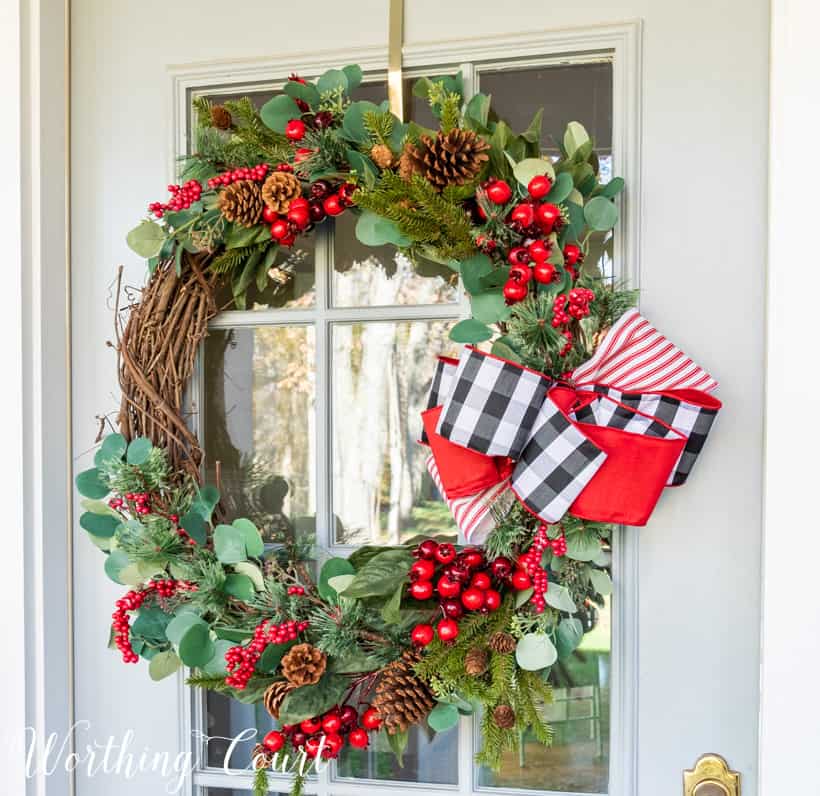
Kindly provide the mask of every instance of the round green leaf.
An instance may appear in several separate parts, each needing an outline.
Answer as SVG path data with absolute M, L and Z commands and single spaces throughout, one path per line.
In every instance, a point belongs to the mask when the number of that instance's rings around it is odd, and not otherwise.
M 120 576 L 122 571 L 131 564 L 130 560 L 124 552 L 116 550 L 107 555 L 104 565 L 104 570 L 106 574 L 111 580 L 120 585 L 126 585 Z
M 547 590 L 544 594 L 544 598 L 546 603 L 557 610 L 569 613 L 575 613 L 577 608 L 566 587 L 557 583 L 549 583 Z
M 253 558 L 258 558 L 262 556 L 264 552 L 264 543 L 256 526 L 249 520 L 245 518 L 238 518 L 232 523 L 233 527 L 237 529 L 242 533 L 244 540 L 247 556 Z
M 364 124 L 364 117 L 366 113 L 379 113 L 379 107 L 372 102 L 363 100 L 351 103 L 346 110 L 343 119 L 342 128 L 342 132 L 347 139 L 358 143 L 364 143 L 370 140 L 370 135 Z
M 139 610 L 138 614 L 131 627 L 131 631 L 134 636 L 138 636 L 147 640 L 158 642 L 164 642 L 166 639 L 165 631 L 172 618 L 172 616 L 156 606 L 144 606 Z
M 121 523 L 117 517 L 110 515 L 97 514 L 92 512 L 86 512 L 81 515 L 79 522 L 81 527 L 94 536 L 102 538 L 111 538 Z
M 330 69 L 323 74 L 317 81 L 317 88 L 320 94 L 338 89 L 340 89 L 344 92 L 348 91 L 349 84 L 347 75 L 344 71 L 337 69 Z
M 145 463 L 148 459 L 153 448 L 151 441 L 145 437 L 136 437 L 128 446 L 126 456 L 127 463 L 135 466 L 139 466 Z
M 459 718 L 460 714 L 456 705 L 440 702 L 439 701 L 427 717 L 427 724 L 436 732 L 443 732 L 455 726 L 459 723 Z
M 166 237 L 163 228 L 155 222 L 148 220 L 143 220 L 140 224 L 129 232 L 126 239 L 128 245 L 135 253 L 144 258 L 148 259 L 158 255 Z
M 194 624 L 183 634 L 179 644 L 179 656 L 185 665 L 191 667 L 202 667 L 209 663 L 214 656 L 215 646 L 210 634 L 208 625 L 203 622 Z
M 320 595 L 326 600 L 335 598 L 337 593 L 335 589 L 329 583 L 330 579 L 339 576 L 348 576 L 356 574 L 353 566 L 347 559 L 341 558 L 331 558 L 324 563 L 321 570 L 319 580 L 317 587 Z
M 219 639 L 214 642 L 214 654 L 210 661 L 202 667 L 203 672 L 213 675 L 221 675 L 227 673 L 227 667 L 225 659 L 225 655 L 230 648 L 235 645 L 231 642 L 226 640 Z
M 602 186 L 600 193 L 600 195 L 611 198 L 615 196 L 623 190 L 625 186 L 625 182 L 623 178 L 619 177 L 614 177 L 609 182 Z
M 181 667 L 181 662 L 178 656 L 172 650 L 157 652 L 150 661 L 149 670 L 149 675 L 153 681 L 159 681 L 175 673 Z
M 348 85 L 348 91 L 352 91 L 360 85 L 363 79 L 363 72 L 360 66 L 356 64 L 353 64 L 344 66 L 342 70 L 346 76 Z
M 290 96 L 284 95 L 280 95 L 273 98 L 263 105 L 260 111 L 260 116 L 265 125 L 276 132 L 284 134 L 287 123 L 293 119 L 299 119 L 301 116 L 301 111 L 295 102 Z
M 469 344 L 481 342 L 490 339 L 493 335 L 492 329 L 476 320 L 472 319 L 465 319 L 456 324 L 450 331 L 450 339 L 456 342 Z
M 407 246 L 411 243 L 410 239 L 402 234 L 395 223 L 368 210 L 364 210 L 358 219 L 355 230 L 358 240 L 367 246 L 380 246 L 390 244 L 398 247 Z
M 591 229 L 598 231 L 605 231 L 614 227 L 617 222 L 619 214 L 616 205 L 609 199 L 603 196 L 599 196 L 590 200 L 584 207 L 584 215 L 586 222 Z
M 555 204 L 559 204 L 568 198 L 572 194 L 574 187 L 572 176 L 566 172 L 558 174 L 545 201 Z
M 217 557 L 220 562 L 230 564 L 247 560 L 247 555 L 245 537 L 243 531 L 235 527 L 223 524 L 216 527 L 214 531 L 214 547 Z
M 258 592 L 264 590 L 264 577 L 260 568 L 252 562 L 238 562 L 232 566 L 236 573 L 247 576 L 251 581 Z
M 612 582 L 608 573 L 604 570 L 596 569 L 592 569 L 589 573 L 590 580 L 594 589 L 602 596 L 606 596 L 612 594 Z
M 601 548 L 601 544 L 599 538 L 593 534 L 581 532 L 567 535 L 567 548 L 566 557 L 580 561 L 592 561 L 599 555 Z
M 569 158 L 580 148 L 590 142 L 590 138 L 585 128 L 578 121 L 570 121 L 567 126 L 564 135 L 564 148 Z
M 94 499 L 101 499 L 107 496 L 110 490 L 107 484 L 102 480 L 100 472 L 96 467 L 82 472 L 77 475 L 75 481 L 78 491 L 83 497 Z
M 558 627 L 556 635 L 556 646 L 559 659 L 563 659 L 569 656 L 578 646 L 583 638 L 583 626 L 580 620 L 574 617 L 562 619 Z
M 283 88 L 286 94 L 295 99 L 299 99 L 305 102 L 313 108 L 318 106 L 320 99 L 319 93 L 314 85 L 310 83 L 301 83 L 297 81 L 288 81 Z
M 196 624 L 206 624 L 197 613 L 190 610 L 183 610 L 175 615 L 165 629 L 166 639 L 176 646 L 179 646 L 182 638 L 191 627 Z
M 550 180 L 554 180 L 555 176 L 554 170 L 550 160 L 542 158 L 527 158 L 517 163 L 513 168 L 513 173 L 517 181 L 522 185 L 526 187 L 532 179 L 536 176 L 546 175 Z
M 548 636 L 542 633 L 530 633 L 522 637 L 519 641 L 516 648 L 516 661 L 522 669 L 530 671 L 537 671 L 552 665 L 557 659 L 557 650 Z
M 191 508 L 180 520 L 180 525 L 198 545 L 204 545 L 207 540 L 207 523 L 200 513 Z
M 475 320 L 487 324 L 495 323 L 508 319 L 511 314 L 511 307 L 507 305 L 502 290 L 498 289 L 488 290 L 471 296 L 471 312 Z
M 123 435 L 116 433 L 106 436 L 97 452 L 95 456 L 95 463 L 98 467 L 104 462 L 114 459 L 118 460 L 122 458 L 126 451 L 127 447 L 127 441 Z
M 253 581 L 247 576 L 242 574 L 235 573 L 226 575 L 224 586 L 225 593 L 239 600 L 246 602 L 253 598 L 255 591 Z
M 486 254 L 478 253 L 469 258 L 462 261 L 459 265 L 459 269 L 463 284 L 466 291 L 471 294 L 479 294 L 485 287 L 482 283 L 481 278 L 489 274 L 494 270 L 492 262 Z

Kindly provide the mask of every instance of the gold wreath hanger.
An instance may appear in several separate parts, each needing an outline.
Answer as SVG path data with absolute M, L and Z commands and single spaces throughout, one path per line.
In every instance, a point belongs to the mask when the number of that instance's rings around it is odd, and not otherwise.
M 404 121 L 402 58 L 404 11 L 404 0 L 390 0 L 389 11 L 388 52 L 388 94 L 390 110 L 398 117 L 400 121 Z

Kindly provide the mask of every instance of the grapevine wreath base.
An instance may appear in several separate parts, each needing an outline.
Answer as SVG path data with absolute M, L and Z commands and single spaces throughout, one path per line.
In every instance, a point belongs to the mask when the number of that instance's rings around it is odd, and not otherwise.
M 180 182 L 127 237 L 131 247 L 148 261 L 150 277 L 136 300 L 130 292 L 117 312 L 115 345 L 122 396 L 117 432 L 103 437 L 92 468 L 76 477 L 85 509 L 79 522 L 106 555 L 105 572 L 129 588 L 113 613 L 112 642 L 127 663 L 147 659 L 153 680 L 190 668 L 189 684 L 263 706 L 278 723 L 251 754 L 257 794 L 267 793 L 267 770 L 294 770 L 297 791 L 317 759 L 334 759 L 346 748 L 386 742 L 400 760 L 412 726 L 420 724 L 445 733 L 466 713 L 480 715 L 482 743 L 477 762 L 497 770 L 505 752 L 516 750 L 525 731 L 549 745 L 552 733 L 542 716 L 556 662 L 572 654 L 595 623 L 596 609 L 611 591 L 609 552 L 613 523 L 645 524 L 664 487 L 685 482 L 721 403 L 709 395 L 717 383 L 634 310 L 635 293 L 600 277 L 596 267 L 619 215 L 614 199 L 625 185 L 619 177 L 602 184 L 592 142 L 580 123 L 567 126 L 557 162 L 540 156 L 540 111 L 520 135 L 495 116 L 486 95 L 464 100 L 460 75 L 420 80 L 416 87 L 440 122 L 437 131 L 403 123 L 381 105 L 349 99 L 363 75 L 351 65 L 308 82 L 294 75 L 259 112 L 248 99 L 217 105 L 198 98 L 196 152 L 183 161 Z M 458 360 L 439 360 L 423 422 L 429 469 L 468 545 L 425 537 L 403 545 L 362 547 L 347 558 L 325 558 L 294 534 L 272 549 L 249 519 L 226 517 L 217 488 L 200 482 L 205 454 L 185 421 L 182 402 L 209 319 L 226 307 L 243 308 L 250 290 L 292 291 L 293 245 L 324 218 L 355 212 L 357 237 L 368 246 L 392 245 L 413 263 L 436 262 L 457 273 L 471 299 L 472 316 L 453 326 L 451 339 L 467 344 Z

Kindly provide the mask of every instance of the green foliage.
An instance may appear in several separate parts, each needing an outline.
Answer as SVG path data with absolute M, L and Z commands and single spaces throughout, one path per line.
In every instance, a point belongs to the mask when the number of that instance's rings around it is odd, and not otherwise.
M 394 129 L 395 117 L 388 111 L 376 111 L 368 110 L 363 113 L 362 119 L 363 125 L 370 137 L 372 142 L 385 145 L 390 146 L 390 140 Z
M 262 242 L 236 248 L 227 249 L 212 260 L 209 267 L 213 272 L 223 274 L 229 274 L 244 266 L 251 257 L 264 253 L 271 245 L 270 241 Z

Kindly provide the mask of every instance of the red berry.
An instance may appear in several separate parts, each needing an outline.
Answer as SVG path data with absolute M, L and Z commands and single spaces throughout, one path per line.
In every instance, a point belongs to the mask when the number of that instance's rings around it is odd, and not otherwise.
M 537 263 L 545 262 L 548 258 L 550 253 L 550 246 L 544 240 L 535 240 L 526 248 L 531 259 Z
M 528 589 L 532 586 L 532 582 L 528 574 L 523 569 L 517 569 L 512 576 L 512 584 L 515 589 L 521 591 Z
M 294 158 L 295 163 L 301 163 L 307 159 L 313 154 L 313 150 L 309 148 L 298 148 L 295 153 Z M 292 170 L 292 168 L 288 166 L 288 170 Z
M 323 208 L 327 215 L 332 216 L 337 216 L 344 212 L 344 205 L 338 195 L 334 194 L 327 197 L 323 202 Z
M 364 728 L 368 730 L 377 730 L 380 728 L 382 721 L 376 708 L 370 707 L 362 714 L 361 723 Z
M 281 241 L 287 237 L 289 233 L 289 227 L 287 221 L 280 218 L 271 223 L 271 237 Z
M 532 272 L 530 267 L 526 265 L 515 265 L 510 267 L 509 272 L 509 278 L 514 281 L 525 284 L 532 278 Z
M 410 577 L 414 580 L 426 581 L 431 580 L 435 572 L 435 564 L 430 559 L 419 559 L 413 563 L 410 569 Z
M 439 595 L 444 598 L 450 598 L 458 596 L 461 591 L 461 584 L 455 580 L 444 574 L 438 581 L 436 585 L 436 589 Z
M 485 564 L 485 559 L 484 555 L 481 551 L 474 548 L 468 548 L 463 551 L 459 557 L 460 561 L 469 569 L 476 569 L 481 567 Z
M 442 642 L 447 642 L 454 640 L 458 636 L 459 630 L 458 625 L 453 619 L 443 619 L 438 623 L 437 630 L 438 635 Z
M 486 187 L 486 193 L 489 200 L 495 204 L 504 204 L 509 201 L 512 196 L 512 191 L 509 185 L 504 180 L 497 180 Z
M 342 709 L 340 715 L 343 727 L 348 728 L 355 724 L 358 719 L 358 711 L 353 706 L 345 705 Z
M 509 251 L 507 256 L 508 262 L 512 265 L 525 265 L 529 263 L 530 258 L 527 249 L 522 246 L 515 247 Z
M 291 737 L 291 742 L 295 748 L 301 748 L 306 743 L 307 739 L 306 733 L 299 731 L 293 733 Z
M 501 606 L 501 595 L 496 589 L 489 589 L 484 592 L 484 606 L 490 611 L 495 611 Z
M 264 737 L 263 744 L 268 751 L 272 753 L 276 753 L 284 746 L 285 738 L 282 732 L 274 730 L 267 733 Z
M 530 203 L 521 203 L 514 207 L 510 215 L 510 221 L 518 223 L 523 227 L 529 227 L 535 222 L 535 209 Z
M 496 557 L 490 564 L 490 569 L 494 577 L 500 580 L 505 580 L 511 576 L 513 567 L 511 561 L 505 557 Z
M 556 273 L 556 269 L 552 264 L 545 262 L 538 262 L 533 269 L 533 276 L 536 281 L 542 284 L 549 284 L 554 280 Z
M 505 284 L 503 288 L 503 294 L 507 303 L 509 304 L 516 303 L 526 298 L 528 291 L 526 284 L 523 284 L 514 280 L 510 279 Z
M 547 233 L 551 232 L 560 218 L 561 214 L 560 208 L 553 204 L 549 203 L 545 203 L 538 206 L 536 213 L 537 219 L 543 230 Z
M 346 206 L 350 206 L 354 204 L 353 195 L 357 189 L 356 185 L 352 183 L 345 183 L 338 187 L 338 194 L 341 202 Z
M 413 644 L 419 647 L 427 646 L 433 639 L 434 635 L 434 631 L 432 626 L 428 624 L 417 624 L 411 632 L 411 640 Z
M 315 737 L 307 739 L 304 745 L 307 756 L 314 759 L 318 754 L 323 745 L 321 738 Z
M 340 731 L 342 724 L 340 714 L 336 713 L 328 713 L 322 720 L 322 730 L 326 733 L 336 733 Z
M 484 592 L 480 589 L 471 587 L 464 591 L 461 597 L 461 601 L 467 610 L 474 611 L 479 610 L 484 604 L 485 599 Z
M 447 599 L 440 604 L 445 617 L 453 619 L 458 619 L 462 617 L 464 613 L 463 605 L 456 599 Z
M 412 597 L 417 600 L 425 600 L 430 599 L 433 595 L 433 585 L 431 581 L 427 580 L 418 580 L 410 584 L 409 592 Z
M 435 557 L 438 562 L 442 564 L 448 564 L 455 560 L 456 556 L 456 551 L 454 546 L 449 543 L 444 543 L 439 545 L 435 552 Z
M 369 739 L 367 731 L 362 728 L 357 728 L 352 730 L 348 736 L 348 741 L 353 748 L 366 748 L 369 744 Z
M 323 753 L 332 758 L 336 758 L 344 745 L 344 739 L 337 732 L 329 732 L 324 736 L 325 748 Z
M 423 559 L 433 559 L 439 546 L 435 540 L 431 539 L 425 539 L 416 549 L 416 555 Z
M 310 221 L 309 209 L 298 207 L 295 208 L 291 207 L 288 212 L 287 216 L 288 220 L 296 224 L 299 229 L 304 229 Z
M 563 249 L 564 262 L 565 266 L 573 266 L 581 259 L 582 251 L 578 245 L 571 243 L 567 243 Z
M 322 728 L 322 722 L 317 718 L 312 718 L 302 721 L 300 724 L 300 728 L 305 734 L 310 735 L 319 732 Z
M 483 590 L 488 590 L 491 586 L 491 579 L 485 572 L 478 572 L 473 575 L 471 582 L 471 587 L 477 588 Z
M 305 134 L 305 123 L 298 119 L 293 119 L 288 121 L 285 128 L 285 134 L 288 139 L 292 141 L 297 141 L 302 139 Z
M 300 196 L 295 198 L 290 202 L 288 206 L 288 210 L 299 209 L 308 210 L 310 204 L 308 199 Z
M 528 191 L 531 196 L 536 199 L 540 199 L 546 196 L 550 191 L 552 184 L 549 178 L 543 175 L 538 175 L 540 176 L 533 177 L 528 184 Z

